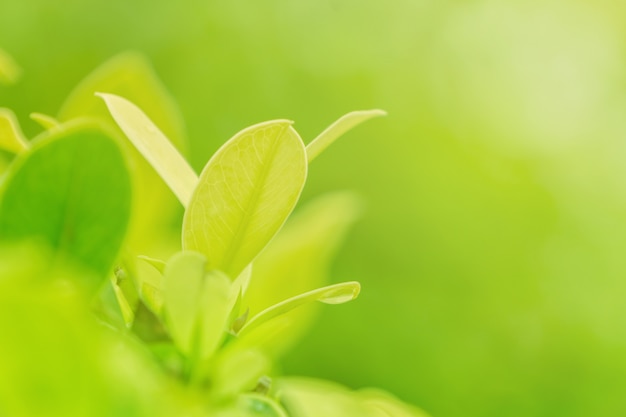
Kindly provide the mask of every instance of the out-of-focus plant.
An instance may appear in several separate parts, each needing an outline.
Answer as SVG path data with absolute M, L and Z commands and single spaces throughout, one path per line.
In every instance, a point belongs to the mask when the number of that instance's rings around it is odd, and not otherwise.
M 103 415 L 143 415 L 272 416 L 423 416 L 421 412 L 379 391 L 353 391 L 325 382 L 277 376 L 274 365 L 282 352 L 304 331 L 311 318 L 313 303 L 340 304 L 357 298 L 361 286 L 356 281 L 324 286 L 326 265 L 358 211 L 358 200 L 348 192 L 321 197 L 287 223 L 304 186 L 309 163 L 346 131 L 385 112 L 377 110 L 353 112 L 341 118 L 306 146 L 289 120 L 274 120 L 247 127 L 224 144 L 197 175 L 180 152 L 184 142 L 183 126 L 172 103 L 147 63 L 135 54 L 124 54 L 103 65 L 75 89 L 57 117 L 38 114 L 30 115 L 45 131 L 30 141 L 26 140 L 12 111 L 0 110 L 0 148 L 16 155 L 3 176 L 0 200 L 0 239 L 10 255 L 0 257 L 0 284 L 5 288 L 0 319 L 2 334 L 14 335 L 9 342 L 0 342 L 0 370 L 22 383 L 0 385 L 0 411 L 14 415 L 98 415 L 89 405 Z M 163 262 L 154 255 L 174 246 L 164 227 L 171 215 L 171 197 L 163 182 L 184 207 L 180 249 Z M 77 386 L 86 391 L 93 384 L 93 399 L 73 404 L 71 391 Z M 69 373 L 28 357 L 43 352 L 55 363 L 68 363 Z M 120 385 L 126 367 L 140 369 Z M 90 382 L 83 387 L 72 372 L 85 362 L 77 378 Z M 141 402 L 151 394 L 155 400 Z

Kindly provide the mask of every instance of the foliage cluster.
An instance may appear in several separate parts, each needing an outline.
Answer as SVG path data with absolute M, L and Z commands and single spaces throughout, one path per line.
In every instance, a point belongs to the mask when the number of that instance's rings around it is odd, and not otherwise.
M 35 113 L 30 116 L 42 126 L 43 132 L 31 140 L 26 139 L 12 110 L 0 109 L 0 147 L 3 161 L 0 194 L 0 332 L 3 336 L 0 345 L 0 415 L 22 416 L 41 415 L 75 416 L 82 415 L 296 416 L 337 416 L 382 417 L 424 416 L 422 412 L 379 390 L 352 391 L 329 382 L 281 376 L 277 365 L 280 355 L 303 333 L 313 316 L 315 303 L 341 304 L 356 298 L 361 288 L 357 281 L 326 286 L 326 266 L 358 212 L 358 199 L 346 192 L 320 197 L 288 221 L 306 182 L 308 164 L 346 131 L 383 112 L 377 110 L 352 112 L 339 119 L 306 146 L 289 120 L 273 120 L 245 128 L 226 142 L 197 175 L 184 157 L 185 142 L 183 125 L 171 100 L 145 60 L 134 53 L 115 57 L 85 79 L 71 94 L 56 117 Z M 19 76 L 19 67 L 5 54 L 0 52 L 0 81 L 10 83 Z M 167 226 L 177 214 L 174 195 L 185 211 L 174 234 Z

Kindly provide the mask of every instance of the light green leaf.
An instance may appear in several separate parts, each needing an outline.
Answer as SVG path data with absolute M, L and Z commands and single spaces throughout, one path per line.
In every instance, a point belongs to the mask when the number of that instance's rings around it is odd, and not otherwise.
M 245 417 L 289 417 L 286 412 L 280 404 L 271 398 L 260 394 L 248 393 L 249 394 L 244 394 L 239 397 L 239 408 Z
M 288 377 L 276 381 L 280 397 L 291 417 L 383 417 L 375 411 L 364 405 L 356 395 L 345 387 L 338 384 L 326 381 L 306 378 L 300 378 Z
M 16 154 L 17 154 L 29 148 L 29 144 L 26 140 L 24 135 L 21 130 L 19 123 L 14 113 L 10 110 L 6 108 L 0 108 L 0 149 Z
M 321 288 L 293 297 L 266 309 L 255 316 L 240 330 L 239 335 L 242 336 L 246 333 L 277 317 L 287 313 L 294 309 L 303 305 L 317 301 L 327 304 L 340 304 L 348 302 L 355 299 L 358 295 L 360 291 L 360 284 L 357 282 L 346 282 L 344 283 L 336 284 Z
M 242 308 L 249 308 L 251 316 L 281 301 L 327 284 L 329 264 L 361 210 L 360 200 L 352 192 L 335 192 L 316 199 L 295 212 L 272 242 L 268 246 L 254 261 L 254 273 L 242 304 Z M 313 305 L 304 306 L 289 314 L 289 320 L 281 321 L 273 320 L 271 330 L 264 326 L 263 331 L 275 335 L 265 339 L 264 349 L 276 357 L 286 350 L 306 332 L 313 320 L 319 306 Z
M 299 136 L 287 120 L 277 120 L 263 123 L 247 128 L 237 134 L 218 150 L 205 167 L 200 176 L 200 180 L 184 216 L 183 227 L 183 248 L 202 252 L 207 256 L 209 267 L 225 271 L 228 276 L 235 277 L 253 260 L 279 230 L 295 206 L 305 182 L 307 170 L 306 158 L 304 146 Z
M 198 182 L 198 177 L 185 159 L 158 128 L 136 105 L 121 97 L 111 94 L 97 93 L 105 102 L 112 116 L 127 137 L 152 166 L 175 194 L 184 207 L 186 207 Z
M 20 78 L 21 74 L 21 69 L 9 54 L 4 51 L 5 50 L 0 49 L 0 84 L 13 84 Z
M 184 125 L 179 110 L 147 60 L 139 53 L 125 52 L 112 58 L 103 64 L 86 77 L 71 93 L 58 114 L 58 120 L 65 121 L 87 116 L 96 118 L 105 122 L 123 138 L 123 134 L 111 116 L 103 100 L 94 95 L 99 91 L 124 97 L 139 106 L 150 119 L 155 121 L 162 132 L 184 153 L 186 141 Z M 134 205 L 127 246 L 135 253 L 150 253 L 165 240 L 163 236 L 164 226 L 169 224 L 173 215 L 178 208 L 178 202 L 167 186 L 141 154 L 128 141 L 122 141 L 125 151 L 129 154 L 132 171 Z
M 30 114 L 30 118 L 37 123 L 46 130 L 51 129 L 60 125 L 59 121 L 53 117 L 45 114 L 35 112 Z
M 162 275 L 164 272 L 166 265 L 164 261 L 147 256 L 143 255 L 138 255 L 137 257 L 142 260 L 144 261 L 153 267 Z
M 244 350 L 229 348 L 220 351 L 220 353 L 212 367 L 211 377 L 212 385 L 212 390 L 216 398 L 225 398 L 232 397 L 242 392 L 250 392 L 256 387 L 260 378 L 269 371 L 270 367 L 269 359 L 258 350 L 250 349 Z
M 224 336 L 229 312 L 229 306 L 230 280 L 222 273 L 216 270 L 206 271 L 206 258 L 200 253 L 185 251 L 177 254 L 169 261 L 165 270 L 164 279 L 163 296 L 165 316 L 172 336 L 176 344 L 183 353 L 192 358 L 203 360 L 211 356 Z
M 129 174 L 121 152 L 115 142 L 100 129 L 84 122 L 76 122 L 59 129 L 45 133 L 35 140 L 31 151 L 21 154 L 12 166 L 5 181 L 0 203 L 0 238 L 6 242 L 27 239 L 39 239 L 51 246 L 60 255 L 68 256 L 103 278 L 108 275 L 117 256 L 125 234 L 130 214 L 131 189 Z M 91 287 L 100 283 L 89 282 Z
M 162 293 L 159 288 L 147 282 L 143 282 L 141 288 L 140 296 L 142 301 L 157 317 L 161 317 L 163 306 L 163 298 Z
M 142 109 L 150 119 L 158 121 L 160 130 L 181 150 L 186 141 L 184 124 L 178 108 L 146 58 L 141 54 L 133 52 L 124 52 L 112 58 L 100 66 L 85 78 L 71 93 L 59 112 L 59 120 L 64 121 L 85 116 L 90 116 L 110 121 L 109 113 L 101 99 L 95 96 L 95 92 L 104 92 L 121 96 L 126 98 L 134 103 Z
M 365 389 L 355 393 L 364 405 L 376 413 L 376 417 L 429 417 L 427 413 L 422 410 L 403 402 L 384 391 L 376 389 Z
M 362 123 L 372 118 L 386 115 L 386 111 L 374 109 L 376 110 L 353 111 L 343 116 L 331 125 L 320 134 L 310 143 L 306 146 L 307 158 L 309 163 L 312 161 L 328 147 L 340 137 L 347 132 Z

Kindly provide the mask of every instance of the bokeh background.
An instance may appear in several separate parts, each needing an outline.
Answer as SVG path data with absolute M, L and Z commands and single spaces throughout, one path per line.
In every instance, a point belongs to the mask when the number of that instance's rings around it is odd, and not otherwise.
M 626 415 L 626 59 L 626 9 L 618 0 L 401 0 L 375 1 L 353 0 L 87 1 L 5 0 L 0 5 L 0 46 L 13 55 L 24 71 L 21 81 L 12 87 L 0 87 L 0 106 L 14 108 L 28 134 L 38 130 L 26 116 L 33 111 L 54 114 L 77 82 L 106 59 L 122 51 L 137 50 L 147 55 L 181 109 L 187 125 L 192 165 L 198 170 L 225 139 L 250 124 L 274 118 L 290 118 L 307 141 L 339 116 L 354 109 L 383 108 L 390 114 L 353 130 L 312 164 L 304 201 L 331 190 L 353 189 L 362 196 L 366 209 L 332 268 L 333 281 L 358 279 L 364 285 L 360 299 L 350 305 L 324 309 L 316 325 L 283 362 L 284 372 L 330 378 L 355 388 L 378 385 L 440 417 L 577 417 Z

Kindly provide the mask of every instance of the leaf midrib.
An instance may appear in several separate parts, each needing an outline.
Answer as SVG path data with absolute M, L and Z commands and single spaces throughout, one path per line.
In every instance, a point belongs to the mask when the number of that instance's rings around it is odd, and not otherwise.
M 230 269 L 236 254 L 240 249 L 240 246 L 244 236 L 250 225 L 251 220 L 258 206 L 258 202 L 265 186 L 266 180 L 272 167 L 272 163 L 276 156 L 276 149 L 286 131 L 287 131 L 290 125 L 284 125 L 276 137 L 268 153 L 268 157 L 266 161 L 262 161 L 262 167 L 260 172 L 259 179 L 255 184 L 262 184 L 259 186 L 255 186 L 245 205 L 246 208 L 253 207 L 255 209 L 244 211 L 243 221 L 240 221 L 233 236 L 226 252 L 225 252 L 222 264 L 218 269 L 221 269 L 233 279 L 237 277 L 232 275 L 237 275 L 237 271 L 231 271 Z

